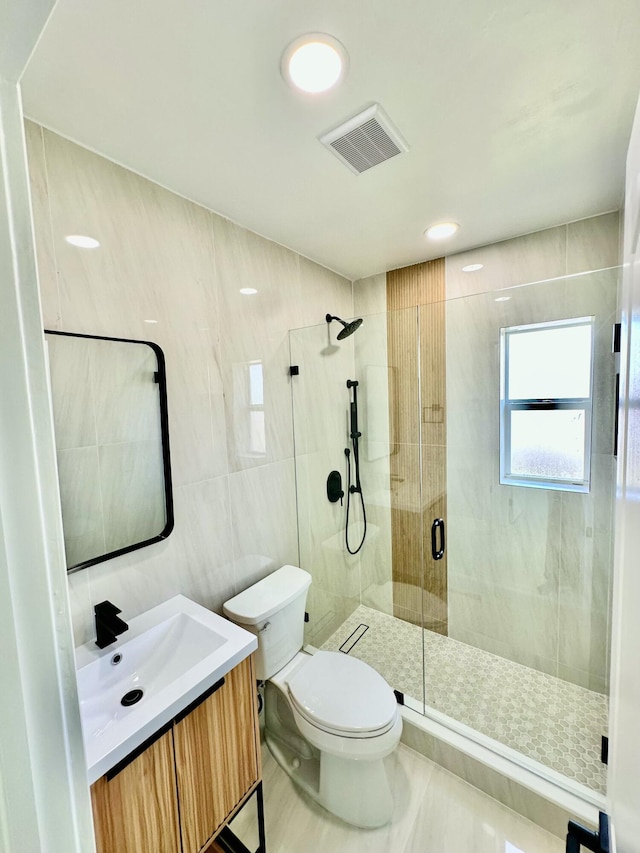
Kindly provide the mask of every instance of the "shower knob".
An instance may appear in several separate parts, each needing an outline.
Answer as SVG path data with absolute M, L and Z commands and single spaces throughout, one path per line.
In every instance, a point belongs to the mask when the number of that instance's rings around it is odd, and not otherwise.
M 341 501 L 344 496 L 344 492 L 342 488 L 342 478 L 340 472 L 335 470 L 328 475 L 326 488 L 328 500 L 333 503 L 337 502 L 339 500 Z

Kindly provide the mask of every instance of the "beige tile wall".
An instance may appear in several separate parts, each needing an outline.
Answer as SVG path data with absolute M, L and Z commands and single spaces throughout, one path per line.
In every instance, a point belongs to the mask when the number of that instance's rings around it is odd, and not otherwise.
M 288 329 L 322 322 L 327 310 L 345 317 L 352 314 L 351 282 L 31 123 L 26 123 L 44 324 L 51 329 L 156 341 L 166 355 L 176 530 L 167 540 L 71 575 L 69 583 L 76 642 L 85 642 L 93 636 L 92 605 L 106 597 L 121 607 L 125 620 L 179 592 L 219 611 L 224 600 L 280 565 L 298 562 Z M 264 390 L 264 443 L 251 438 L 246 390 L 250 364 L 262 366 Z M 76 233 L 95 236 L 102 245 L 96 250 L 81 250 L 66 244 L 63 236 Z M 259 293 L 248 297 L 239 293 L 240 287 L 255 287 Z

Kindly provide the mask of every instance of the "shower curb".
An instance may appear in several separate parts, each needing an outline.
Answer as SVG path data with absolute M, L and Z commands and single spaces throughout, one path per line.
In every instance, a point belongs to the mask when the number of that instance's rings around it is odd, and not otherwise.
M 490 745 L 494 742 L 474 732 L 468 735 L 454 729 L 407 706 L 402 706 L 403 723 L 402 743 L 431 760 L 549 832 L 564 839 L 569 820 L 577 820 L 594 828 L 598 826 L 599 810 L 606 810 L 606 797 L 588 789 L 571 791 L 563 784 L 561 775 L 545 771 L 538 773 L 522 765 L 519 761 L 497 752 Z M 576 789 L 584 788 L 576 784 Z

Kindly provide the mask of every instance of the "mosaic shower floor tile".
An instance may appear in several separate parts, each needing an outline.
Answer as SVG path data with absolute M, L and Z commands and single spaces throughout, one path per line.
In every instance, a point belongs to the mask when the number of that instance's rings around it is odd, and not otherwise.
M 361 659 L 379 671 L 393 688 L 419 701 L 423 702 L 423 671 L 426 704 L 602 794 L 606 789 L 606 768 L 600 762 L 601 736 L 608 731 L 608 700 L 605 696 L 508 660 L 361 605 L 323 645 L 323 649 L 336 650 L 340 648 Z M 361 624 L 369 627 L 366 631 L 361 630 L 345 643 Z

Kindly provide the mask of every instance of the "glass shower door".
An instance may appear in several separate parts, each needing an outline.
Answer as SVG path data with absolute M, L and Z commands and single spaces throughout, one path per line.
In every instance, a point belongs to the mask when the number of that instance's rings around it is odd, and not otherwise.
M 446 492 L 448 619 L 446 643 L 425 631 L 426 705 L 525 757 L 596 791 L 604 792 L 605 769 L 600 760 L 601 737 L 607 733 L 609 626 L 615 481 L 613 430 L 615 406 L 615 359 L 610 347 L 616 314 L 617 271 L 610 270 L 447 301 L 446 310 Z M 543 369 L 553 352 L 550 342 L 523 362 L 527 388 L 542 380 L 548 384 L 527 400 L 518 392 L 504 355 L 504 338 L 514 330 L 558 328 L 559 322 L 593 328 L 593 346 L 555 356 L 550 372 Z M 518 484 L 503 477 L 516 450 L 507 442 L 510 411 L 505 405 L 511 377 L 514 412 L 536 412 L 536 428 L 520 435 Z M 582 385 L 572 400 L 561 398 L 550 387 L 581 358 L 581 370 L 594 371 L 588 396 Z M 571 422 L 569 431 L 556 425 L 558 411 Z

